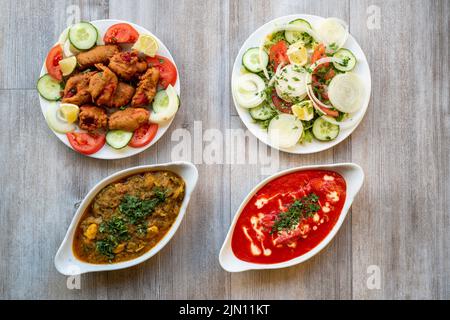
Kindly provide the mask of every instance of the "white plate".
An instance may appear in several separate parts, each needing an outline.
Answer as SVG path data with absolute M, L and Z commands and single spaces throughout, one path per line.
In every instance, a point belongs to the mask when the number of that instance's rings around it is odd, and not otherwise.
M 109 176 L 104 179 L 91 189 L 80 205 L 72 220 L 65 237 L 55 257 L 54 263 L 57 270 L 64 275 L 72 275 L 92 272 L 116 270 L 130 267 L 143 262 L 150 258 L 160 251 L 170 240 L 176 232 L 185 214 L 191 195 L 195 188 L 198 178 L 198 172 L 195 166 L 189 162 L 174 162 L 172 163 L 140 166 L 126 169 Z M 101 190 L 109 184 L 131 175 L 157 170 L 167 170 L 177 174 L 185 181 L 185 196 L 181 205 L 179 213 L 174 223 L 164 237 L 152 248 L 144 254 L 134 259 L 122 262 L 111 264 L 93 264 L 81 261 L 74 255 L 72 247 L 75 232 L 79 221 L 83 214 L 94 198 Z
M 371 86 L 371 79 L 369 66 L 366 58 L 362 50 L 355 39 L 350 34 L 343 47 L 352 51 L 356 57 L 357 61 L 357 65 L 353 71 L 360 76 L 365 86 L 365 95 L 361 109 L 354 115 L 359 119 L 353 127 L 345 129 L 341 129 L 339 135 L 335 140 L 327 142 L 321 142 L 314 139 L 311 143 L 299 144 L 287 149 L 278 147 L 272 144 L 268 137 L 267 131 L 261 128 L 258 124 L 254 123 L 247 109 L 240 107 L 235 98 L 233 92 L 233 100 L 237 111 L 241 119 L 249 130 L 260 140 L 271 147 L 290 153 L 299 154 L 310 154 L 328 149 L 336 145 L 348 137 L 356 128 L 364 116 L 368 106 L 370 98 Z M 242 62 L 242 57 L 246 50 L 252 47 L 259 47 L 265 36 L 271 33 L 276 26 L 286 24 L 293 20 L 300 18 L 307 20 L 315 29 L 324 18 L 312 15 L 300 14 L 296 14 L 277 18 L 265 24 L 255 31 L 243 44 L 235 60 L 232 72 L 232 83 L 231 87 L 234 88 L 233 84 L 237 79 L 241 72 Z
M 89 156 L 94 158 L 103 159 L 119 159 L 135 155 L 145 150 L 157 142 L 162 137 L 169 127 L 173 120 L 173 118 L 166 123 L 159 125 L 157 133 L 153 140 L 147 145 L 140 148 L 133 148 L 128 146 L 119 150 L 113 148 L 106 144 L 104 146 L 101 150 Z M 150 34 L 157 40 L 159 47 L 157 54 L 168 58 L 175 66 L 177 70 L 177 80 L 174 87 L 179 96 L 180 94 L 180 83 L 179 79 L 178 68 L 172 56 L 164 43 L 148 30 L 138 25 L 125 21 L 109 19 L 92 21 L 90 22 L 97 27 L 102 38 L 108 28 L 113 25 L 119 23 L 127 23 L 131 25 L 141 34 Z M 39 95 L 41 109 L 45 117 L 46 110 L 53 104 L 58 102 L 50 102 L 46 100 Z M 59 139 L 70 148 L 73 149 L 68 140 L 66 134 L 61 134 L 52 130 Z M 40 75 L 41 76 L 47 73 L 44 60 Z
M 341 164 L 318 165 L 297 167 L 282 171 L 267 178 L 254 187 L 243 201 L 236 213 L 232 222 L 229 230 L 219 254 L 219 261 L 222 268 L 229 272 L 239 272 L 248 270 L 265 269 L 275 269 L 289 267 L 306 261 L 318 253 L 330 243 L 340 228 L 346 217 L 348 211 L 355 197 L 359 191 L 364 181 L 364 173 L 362 169 L 359 165 L 352 163 L 339 163 Z M 316 247 L 304 254 L 290 260 L 284 262 L 271 264 L 257 263 L 246 262 L 237 258 L 233 252 L 231 245 L 231 241 L 235 226 L 240 215 L 247 204 L 255 194 L 264 186 L 271 181 L 279 177 L 295 172 L 314 169 L 335 171 L 343 177 L 346 182 L 346 199 L 338 220 L 330 232 Z

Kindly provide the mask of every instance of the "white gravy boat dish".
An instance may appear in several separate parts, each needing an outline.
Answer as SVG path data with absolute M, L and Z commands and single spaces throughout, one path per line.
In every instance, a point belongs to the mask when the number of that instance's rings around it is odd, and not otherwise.
M 126 169 L 113 174 L 105 178 L 92 188 L 81 203 L 72 220 L 65 237 L 56 254 L 54 262 L 57 270 L 64 275 L 73 275 L 91 272 L 116 270 L 130 267 L 142 263 L 156 254 L 167 244 L 176 232 L 185 214 L 191 195 L 195 188 L 198 178 L 198 173 L 197 169 L 192 163 L 186 162 L 173 162 L 171 163 L 139 166 Z M 72 248 L 75 232 L 79 222 L 83 214 L 95 197 L 103 188 L 112 183 L 132 175 L 156 170 L 165 170 L 173 172 L 179 175 L 185 181 L 185 196 L 181 205 L 178 216 L 169 230 L 161 240 L 152 248 L 144 254 L 134 259 L 117 263 L 109 264 L 94 264 L 81 261 L 75 256 Z
M 318 253 L 331 242 L 343 223 L 355 197 L 362 185 L 364 180 L 364 173 L 362 169 L 359 165 L 352 163 L 339 163 L 341 164 L 318 165 L 304 166 L 288 169 L 277 173 L 267 178 L 254 187 L 241 204 L 234 217 L 229 230 L 219 254 L 219 261 L 222 268 L 229 272 L 239 272 L 248 270 L 265 269 L 273 269 L 289 267 L 306 261 Z M 345 179 L 347 188 L 346 193 L 346 199 L 338 220 L 330 232 L 316 247 L 304 254 L 290 260 L 279 263 L 268 264 L 247 262 L 237 258 L 233 252 L 231 245 L 232 236 L 238 219 L 246 205 L 251 200 L 255 193 L 272 180 L 290 173 L 307 170 L 313 170 L 315 169 L 330 170 L 339 173 Z

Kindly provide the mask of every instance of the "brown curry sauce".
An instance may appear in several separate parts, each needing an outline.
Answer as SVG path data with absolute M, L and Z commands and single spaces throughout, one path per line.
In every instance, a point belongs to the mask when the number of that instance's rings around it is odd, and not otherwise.
M 169 171 L 151 171 L 139 174 L 135 174 L 108 185 L 99 192 L 84 213 L 76 229 L 73 245 L 73 250 L 76 257 L 85 262 L 97 264 L 114 263 L 130 260 L 138 257 L 149 251 L 163 238 L 177 218 L 185 193 L 185 183 L 178 175 Z

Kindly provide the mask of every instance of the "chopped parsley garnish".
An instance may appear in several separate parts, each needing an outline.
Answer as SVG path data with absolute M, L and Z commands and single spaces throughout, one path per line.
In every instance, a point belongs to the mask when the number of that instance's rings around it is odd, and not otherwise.
M 311 217 L 319 211 L 320 207 L 317 203 L 319 198 L 315 193 L 312 193 L 307 196 L 303 197 L 299 200 L 294 201 L 289 207 L 287 211 L 281 212 L 278 215 L 270 232 L 270 234 L 277 233 L 284 231 L 288 231 L 294 229 L 299 223 L 303 219 Z
M 142 200 L 135 196 L 127 195 L 123 198 L 121 203 L 119 207 L 120 212 L 131 222 L 129 223 L 135 224 L 141 221 L 148 216 L 153 213 L 157 206 L 161 203 L 165 201 L 166 197 L 165 191 L 159 188 L 154 188 L 154 198 Z

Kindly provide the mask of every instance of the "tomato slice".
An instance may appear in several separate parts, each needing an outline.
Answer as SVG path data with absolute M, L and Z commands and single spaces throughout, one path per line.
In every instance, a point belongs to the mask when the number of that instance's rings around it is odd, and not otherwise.
M 281 40 L 275 44 L 270 48 L 269 53 L 269 59 L 272 64 L 273 64 L 274 70 L 275 71 L 277 70 L 278 66 L 282 63 L 287 64 L 289 63 L 289 59 L 287 55 L 287 46 L 285 41 Z
M 98 151 L 102 148 L 105 143 L 105 134 L 95 134 L 79 132 L 66 133 L 66 135 L 72 147 L 77 151 L 83 154 L 88 155 L 92 154 Z
M 323 108 L 325 107 L 318 106 L 319 109 L 322 110 L 325 114 L 334 118 L 335 118 L 339 116 L 339 112 L 338 111 L 327 108 Z
M 150 67 L 155 67 L 159 69 L 160 75 L 159 83 L 165 90 L 169 84 L 174 86 L 177 80 L 177 71 L 175 65 L 168 59 L 162 56 L 156 55 L 153 57 L 147 57 L 147 61 Z
M 325 48 L 326 47 L 322 44 L 318 44 L 313 53 L 311 59 L 311 64 L 312 64 L 324 57 L 326 57 Z M 326 63 L 325 66 L 328 66 L 328 63 Z
M 136 129 L 130 142 L 129 141 L 129 146 L 132 147 L 137 148 L 142 147 L 148 144 L 153 140 L 156 135 L 158 128 L 158 124 L 148 123 L 147 123 L 137 128 L 139 129 Z
M 139 37 L 139 33 L 129 24 L 125 23 L 119 23 L 113 25 L 109 27 L 104 36 L 104 40 L 105 44 L 114 44 L 131 43 L 135 43 Z
M 48 74 L 58 81 L 62 81 L 62 77 L 63 79 L 61 68 L 59 64 L 59 61 L 63 59 L 63 51 L 60 45 L 56 45 L 56 46 L 52 48 L 48 54 L 45 62 Z
M 274 92 L 273 90 L 271 98 L 274 105 L 280 112 L 285 113 L 292 114 L 292 110 L 291 109 L 292 103 L 285 101 L 278 96 L 275 90 Z

